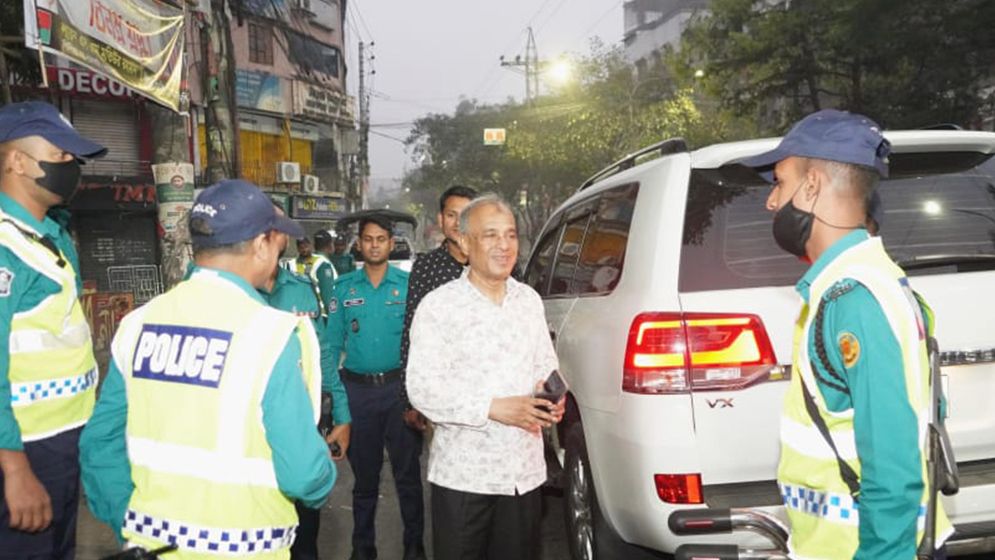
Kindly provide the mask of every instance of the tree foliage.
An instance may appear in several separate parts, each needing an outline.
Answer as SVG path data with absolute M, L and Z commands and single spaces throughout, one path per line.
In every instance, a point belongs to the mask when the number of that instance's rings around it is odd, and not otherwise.
M 991 26 L 995 19 L 995 1 L 978 0 L 792 0 L 785 2 L 757 2 L 753 0 L 713 0 L 710 11 L 692 19 L 679 53 L 668 58 L 671 69 L 688 81 L 696 70 L 705 72 L 700 81 L 708 92 L 736 114 L 755 116 L 779 131 L 803 115 L 822 108 L 834 107 L 865 113 L 889 128 L 907 128 L 939 123 L 973 126 L 986 105 L 991 103 L 990 81 L 995 47 Z
M 534 236 L 556 206 L 568 197 L 584 180 L 627 153 L 670 137 L 683 137 L 698 145 L 737 135 L 739 125 L 727 116 L 719 116 L 699 107 L 693 90 L 673 88 L 673 81 L 663 74 L 637 76 L 632 67 L 625 62 L 620 49 L 594 45 L 590 54 L 574 61 L 576 79 L 570 84 L 536 100 L 532 105 L 512 102 L 485 106 L 473 100 L 462 100 L 453 114 L 431 114 L 417 120 L 406 143 L 419 167 L 406 177 L 406 187 L 440 191 L 452 184 L 465 184 L 481 190 L 497 192 L 520 210 L 520 226 L 525 237 Z M 482 141 L 484 128 L 505 128 L 508 136 L 504 146 L 485 146 Z

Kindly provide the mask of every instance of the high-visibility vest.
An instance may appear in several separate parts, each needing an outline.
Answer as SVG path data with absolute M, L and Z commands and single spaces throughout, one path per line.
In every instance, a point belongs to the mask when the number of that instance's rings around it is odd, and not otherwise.
M 301 262 L 299 256 L 296 262 L 296 272 L 301 275 L 309 277 L 314 285 L 318 287 L 318 281 L 317 272 L 323 263 L 331 264 L 327 257 L 321 254 L 315 253 L 304 262 Z M 337 277 L 337 273 L 333 265 L 332 272 L 335 277 Z
M 261 560 L 289 558 L 289 548 L 296 534 L 297 517 L 293 503 L 279 489 L 263 423 L 262 400 L 274 366 L 296 328 L 302 351 L 302 367 L 312 402 L 312 412 L 317 424 L 320 393 L 320 359 L 317 339 L 310 320 L 277 310 L 256 300 L 231 281 L 210 270 L 199 270 L 189 279 L 125 317 L 112 344 L 113 359 L 124 377 L 128 402 L 126 436 L 134 488 L 122 526 L 126 541 L 151 549 L 172 542 L 180 548 L 169 556 L 178 560 L 198 560 L 239 555 Z
M 93 412 L 98 374 L 92 347 L 90 330 L 80 304 L 77 288 L 77 273 L 69 259 L 42 244 L 40 234 L 24 223 L 0 211 L 0 244 L 8 248 L 27 265 L 62 288 L 59 292 L 44 299 L 31 309 L 14 313 L 11 321 L 9 341 L 9 375 L 12 409 L 21 431 L 21 440 L 27 442 L 41 440 L 84 425 Z
M 808 346 L 817 308 L 825 293 L 840 279 L 851 278 L 867 288 L 881 307 L 901 347 L 908 401 L 917 415 L 922 477 L 924 488 L 918 508 L 918 524 L 917 543 L 922 539 L 929 496 L 929 483 L 926 471 L 928 422 L 931 403 L 930 369 L 922 316 L 904 273 L 887 255 L 879 238 L 870 238 L 846 250 L 834 259 L 812 282 L 809 297 L 796 324 L 791 383 L 784 402 L 781 427 L 781 455 L 777 477 L 791 527 L 790 547 L 793 558 L 836 559 L 853 557 L 859 545 L 859 502 L 855 502 L 841 474 L 837 456 L 818 429 L 806 409 L 803 385 L 812 397 L 842 460 L 860 477 L 861 467 L 857 453 L 852 408 L 841 412 L 833 412 L 827 408 L 812 370 Z M 954 531 L 941 505 L 937 503 L 937 547 Z

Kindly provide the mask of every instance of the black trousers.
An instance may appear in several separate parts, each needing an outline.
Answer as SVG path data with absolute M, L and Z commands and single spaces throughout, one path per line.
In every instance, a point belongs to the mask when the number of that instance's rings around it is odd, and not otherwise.
M 393 473 L 404 527 L 403 543 L 407 547 L 423 544 L 424 510 L 420 462 L 422 434 L 410 428 L 403 422 L 403 405 L 400 398 L 401 381 L 397 380 L 382 386 L 360 383 L 344 380 L 352 418 L 351 441 L 347 454 L 355 479 L 353 491 L 353 513 L 354 523 L 352 543 L 354 549 L 372 550 L 376 545 L 375 521 L 384 451 L 386 446 Z
M 299 520 L 298 528 L 294 542 L 291 547 L 291 560 L 318 560 L 318 550 L 317 541 L 320 522 L 321 509 L 312 509 L 304 506 L 299 502 L 295 502 L 295 507 Z
M 29 533 L 9 528 L 10 517 L 6 502 L 0 497 L 0 559 L 35 560 L 72 560 L 75 556 L 77 518 L 79 494 L 79 463 L 78 444 L 82 427 L 42 440 L 24 443 L 24 450 L 34 473 L 49 495 L 52 507 L 53 517 L 50 526 L 39 533 Z M 4 483 L 4 477 L 0 471 L 0 489 Z
M 541 494 L 539 488 L 522 495 L 488 495 L 462 492 L 433 484 L 431 500 L 433 520 L 433 547 L 435 560 L 535 560 L 539 558 L 541 512 L 542 508 Z

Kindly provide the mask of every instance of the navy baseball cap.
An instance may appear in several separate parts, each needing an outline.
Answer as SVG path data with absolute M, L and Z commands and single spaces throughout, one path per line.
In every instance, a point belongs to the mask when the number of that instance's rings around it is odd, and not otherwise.
M 888 156 L 890 152 L 890 143 L 882 134 L 880 127 L 868 117 L 849 112 L 827 109 L 810 114 L 794 125 L 773 150 L 742 160 L 742 164 L 755 169 L 769 181 L 773 180 L 772 169 L 777 163 L 791 156 L 806 157 L 858 165 L 876 169 L 881 177 L 888 177 Z
M 0 108 L 0 143 L 11 141 L 30 136 L 39 136 L 61 149 L 78 157 L 97 158 L 106 155 L 107 148 L 80 135 L 73 127 L 69 120 L 49 103 L 35 101 L 8 104 Z
M 303 228 L 292 219 L 279 215 L 267 195 L 256 186 L 245 180 L 235 179 L 221 181 L 205 189 L 197 198 L 189 215 L 191 239 L 195 247 L 214 247 L 234 244 L 251 239 L 263 233 L 273 230 L 283 232 L 294 238 L 302 238 L 305 234 Z

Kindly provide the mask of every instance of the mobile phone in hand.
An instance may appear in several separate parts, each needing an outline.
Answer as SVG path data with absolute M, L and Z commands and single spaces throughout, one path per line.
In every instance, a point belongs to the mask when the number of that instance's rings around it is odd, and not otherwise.
M 555 405 L 565 394 L 568 388 L 566 382 L 557 370 L 552 370 L 549 375 L 543 383 L 542 388 L 534 393 L 534 397 L 548 400 Z
M 336 458 L 340 458 L 342 455 L 342 451 L 341 447 L 337 441 L 330 443 L 329 447 L 332 457 Z

